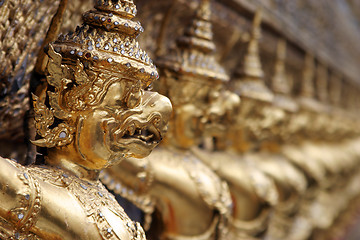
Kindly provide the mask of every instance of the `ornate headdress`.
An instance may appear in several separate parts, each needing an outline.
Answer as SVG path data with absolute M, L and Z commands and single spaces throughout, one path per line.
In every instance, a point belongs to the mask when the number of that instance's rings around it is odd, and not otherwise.
M 330 84 L 330 99 L 333 105 L 338 106 L 339 106 L 341 102 L 342 92 L 342 77 L 340 74 L 340 73 L 333 72 L 331 75 Z
M 329 79 L 328 68 L 323 64 L 319 63 L 317 66 L 316 71 L 316 78 L 317 92 L 317 96 L 321 102 L 326 103 L 328 100 L 328 90 L 327 92 L 328 86 L 328 77 Z
M 300 104 L 307 109 L 309 109 L 314 110 L 319 109 L 320 106 L 318 102 L 314 100 L 315 94 L 314 78 L 315 74 L 315 63 L 314 56 L 310 53 L 306 53 L 306 55 L 304 61 L 304 66 L 303 75 L 301 83 L 300 96 Z
M 65 36 L 60 36 L 58 40 L 53 45 L 56 51 L 62 54 L 64 60 L 68 60 L 81 59 L 81 61 L 91 64 L 95 69 L 111 71 L 115 74 L 118 74 L 123 77 L 128 75 L 132 79 L 139 79 L 146 85 L 148 85 L 159 76 L 152 61 L 146 52 L 140 48 L 139 44 L 136 39 L 139 34 L 144 31 L 140 23 L 132 21 L 137 12 L 136 7 L 132 0 L 97 0 L 95 6 L 95 10 L 87 12 L 83 15 L 84 24 L 76 29 L 76 31 Z
M 60 36 L 57 41 L 50 45 L 48 52 L 49 59 L 47 67 L 47 81 L 50 86 L 48 93 L 50 109 L 44 103 L 45 96 L 40 97 L 34 96 L 34 108 L 37 133 L 44 138 L 32 142 L 37 146 L 46 147 L 65 146 L 73 140 L 74 125 L 79 112 L 86 110 L 90 107 L 97 105 L 107 91 L 107 87 L 112 83 L 124 79 L 134 81 L 134 87 L 146 87 L 158 78 L 157 70 L 147 53 L 141 49 L 136 39 L 139 34 L 144 31 L 139 22 L 132 21 L 138 11 L 132 0 L 96 0 L 95 9 L 85 13 L 83 17 L 84 22 L 82 26 L 77 28 L 75 32 Z M 54 122 L 61 123 L 54 127 Z M 54 117 L 61 120 L 56 122 Z
M 301 83 L 301 89 L 300 93 L 301 97 L 308 98 L 313 98 L 314 96 L 314 67 L 315 69 L 314 57 L 312 54 L 308 53 L 307 53 L 305 57 L 304 67 L 303 76 Z
M 254 17 L 253 23 L 247 50 L 245 57 L 239 72 L 236 72 L 234 78 L 234 84 L 235 92 L 241 96 L 257 99 L 262 101 L 271 102 L 274 96 L 270 90 L 266 87 L 263 79 L 264 75 L 260 59 L 259 52 L 259 40 L 261 37 L 261 32 L 262 10 L 258 9 Z
M 298 110 L 298 106 L 294 100 L 290 97 L 291 91 L 288 76 L 287 77 L 285 66 L 287 46 L 285 39 L 279 39 L 277 46 L 277 57 L 275 65 L 275 70 L 274 75 L 272 79 L 272 89 L 275 94 L 274 100 L 273 104 L 281 108 L 289 111 L 294 112 Z
M 325 106 L 315 99 L 315 61 L 314 56 L 310 53 L 306 53 L 306 55 L 304 59 L 304 67 L 302 80 L 301 82 L 300 97 L 299 101 L 300 105 L 306 109 L 313 111 L 324 111 Z
M 184 35 L 177 39 L 177 52 L 169 56 L 159 59 L 158 64 L 166 68 L 181 74 L 192 75 L 196 77 L 202 77 L 213 80 L 217 82 L 226 82 L 229 80 L 229 76 L 225 72 L 224 68 L 216 61 L 214 54 L 216 48 L 213 42 L 212 24 L 210 20 L 211 14 L 210 0 L 202 0 L 196 14 L 196 16 L 193 20 L 189 28 L 185 30 Z
M 283 39 L 279 39 L 277 45 L 277 59 L 275 64 L 275 68 L 274 75 L 272 79 L 272 89 L 274 93 L 283 94 L 289 94 L 290 92 L 289 84 L 286 78 L 287 78 L 285 69 L 286 51 L 286 41 Z

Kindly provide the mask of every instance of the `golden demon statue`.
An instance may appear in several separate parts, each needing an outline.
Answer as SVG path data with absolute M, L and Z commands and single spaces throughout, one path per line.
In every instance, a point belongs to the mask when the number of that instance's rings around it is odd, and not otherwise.
M 118 203 L 120 196 L 129 200 L 144 213 L 143 225 L 149 239 L 199 240 L 234 239 L 286 239 L 295 240 L 340 238 L 359 209 L 360 182 L 359 163 L 360 158 L 358 112 L 360 98 L 353 58 L 343 44 L 356 42 L 347 32 L 346 21 L 341 21 L 341 31 L 336 30 L 340 25 L 331 25 L 332 29 L 320 27 L 311 20 L 307 27 L 291 17 L 308 11 L 311 0 L 302 10 L 283 15 L 280 9 L 297 9 L 287 1 L 270 5 L 264 1 L 222 1 L 214 4 L 214 30 L 222 33 L 213 38 L 210 0 L 159 1 L 137 0 L 146 9 L 143 17 L 151 30 L 145 41 L 149 48 L 164 53 L 162 45 L 171 46 L 169 39 L 176 35 L 188 10 L 199 6 L 192 24 L 178 40 L 175 50 L 158 59 L 163 77 L 153 87 L 171 98 L 175 111 L 170 121 L 171 103 L 164 96 L 148 91 L 151 84 L 158 76 L 155 66 L 136 40 L 143 29 L 139 22 L 133 22 L 137 10 L 132 0 L 97 0 L 94 9 L 83 15 L 84 25 L 51 44 L 61 30 L 67 32 L 85 10 L 92 7 L 92 1 L 42 0 L 1 0 L 0 5 L 0 152 L 18 161 L 0 158 L 0 239 L 145 239 L 144 231 Z M 21 129 L 32 113 L 27 117 L 29 94 L 32 90 L 35 119 L 29 135 L 38 148 L 37 165 L 24 167 L 18 163 L 32 162 L 36 153 L 35 146 L 26 150 L 27 143 L 21 139 L 29 133 Z M 255 14 L 251 33 L 240 36 L 245 19 L 243 13 L 251 14 L 258 6 L 264 9 L 266 43 L 259 46 L 261 17 L 260 11 Z M 223 59 L 229 71 L 241 54 L 241 50 L 231 51 L 241 37 L 249 42 L 244 60 L 231 81 L 216 59 Z M 311 37 L 310 25 L 327 31 L 326 37 L 338 35 L 329 46 Z M 147 157 L 164 136 L 169 120 L 171 129 L 162 146 Z M 299 26 L 308 37 L 295 37 Z M 224 44 L 215 55 L 215 40 Z M 317 10 L 321 19 L 334 15 Z M 260 59 L 259 49 L 264 49 L 264 59 Z M 227 85 L 236 93 L 225 90 Z M 348 44 L 355 54 L 354 44 Z M 263 68 L 260 60 L 267 61 Z M 115 192 L 115 197 L 106 190 Z M 107 189 L 99 181 L 99 177 Z
M 278 166 L 271 170 L 269 163 L 262 167 L 263 171 L 267 172 L 277 179 L 281 200 L 278 206 L 276 206 L 273 218 L 269 230 L 268 239 L 286 239 L 289 230 L 295 222 L 293 217 L 299 210 L 300 198 L 304 193 L 307 188 L 307 180 L 302 171 L 295 166 L 285 157 L 281 153 L 280 145 L 293 140 L 291 126 L 293 118 L 298 112 L 298 105 L 291 97 L 291 93 L 290 78 L 287 74 L 286 69 L 286 55 L 287 45 L 285 39 L 279 39 L 277 43 L 277 51 L 274 69 L 274 74 L 272 78 L 272 89 L 275 94 L 273 104 L 276 109 L 282 113 L 283 117 L 273 133 L 274 135 L 269 143 L 268 147 L 263 150 L 269 154 L 267 157 L 273 161 Z M 262 157 L 266 158 L 266 154 Z
M 227 76 L 217 64 L 213 56 L 208 59 L 208 53 L 213 52 L 215 47 L 212 41 L 211 23 L 209 22 L 210 12 L 210 5 L 208 0 L 202 0 L 194 20 L 183 36 L 178 39 L 176 52 L 159 60 L 163 73 L 159 84 L 170 98 L 174 107 L 173 117 L 170 122 L 169 132 L 164 145 L 158 148 L 147 158 L 148 162 L 138 166 L 130 159 L 107 170 L 102 179 L 108 187 L 139 206 L 146 213 L 151 212 L 151 208 L 155 209 L 151 226 L 149 230 L 149 236 L 155 235 L 154 239 L 226 239 L 226 222 L 230 213 L 231 201 L 227 185 L 205 165 L 189 151 L 191 147 L 200 144 L 204 123 L 204 106 L 205 99 L 209 98 L 212 86 L 212 81 L 227 80 Z M 129 172 L 138 177 L 125 176 L 122 172 Z M 146 226 L 150 226 L 147 221 Z
M 171 105 L 168 99 L 156 93 L 142 90 L 159 77 L 156 69 L 148 55 L 140 48 L 136 38 L 143 29 L 140 24 L 131 20 L 136 14 L 137 10 L 132 0 L 114 1 L 106 1 L 98 0 L 95 5 L 95 9 L 83 14 L 84 24 L 74 32 L 61 37 L 48 47 L 47 81 L 48 87 L 37 96 L 33 95 L 36 126 L 39 137 L 33 143 L 42 148 L 46 165 L 25 167 L 6 159 L 0 158 L 0 220 L 0 239 L 146 239 L 143 230 L 139 223 L 131 221 L 113 197 L 98 180 L 98 174 L 101 169 L 118 163 L 129 156 L 139 158 L 147 156 L 160 141 L 167 129 L 167 123 L 171 113 Z
M 286 126 L 288 125 L 290 113 L 296 110 L 296 106 L 287 95 L 289 90 L 286 77 L 284 64 L 285 59 L 286 47 L 284 40 L 280 40 L 278 44 L 277 54 L 275 64 L 275 73 L 272 81 L 273 93 L 266 87 L 263 79 L 264 75 L 259 56 L 258 43 L 260 36 L 261 10 L 255 14 L 252 31 L 247 51 L 241 71 L 236 74 L 233 85 L 234 89 L 242 98 L 241 108 L 239 113 L 236 127 L 233 128 L 234 138 L 234 148 L 241 153 L 245 153 L 243 158 L 250 162 L 258 169 L 275 183 L 279 198 L 279 203 L 274 207 L 275 213 L 271 219 L 269 230 L 266 234 L 268 239 L 280 239 L 286 234 L 282 232 L 286 227 L 284 224 L 290 225 L 289 219 L 284 219 L 286 215 L 290 215 L 295 212 L 298 201 L 298 196 L 302 194 L 306 187 L 306 180 L 301 172 L 292 165 L 280 154 L 278 143 L 287 137 Z
M 257 239 L 264 235 L 267 229 L 271 208 L 277 201 L 277 194 L 274 182 L 262 172 L 260 171 L 242 156 L 226 151 L 229 147 L 228 134 L 234 127 L 236 114 L 241 106 L 239 97 L 224 88 L 227 83 L 227 77 L 211 74 L 211 67 L 216 66 L 215 68 L 222 69 L 217 62 L 214 62 L 207 71 L 192 71 L 197 78 L 197 82 L 202 85 L 201 91 L 208 96 L 196 99 L 192 104 L 197 110 L 202 109 L 203 113 L 201 124 L 203 131 L 203 138 L 202 147 L 193 146 L 191 150 L 194 154 L 219 175 L 219 177 L 228 183 L 232 199 L 232 212 L 229 223 L 229 232 L 228 239 Z M 197 67 L 205 65 L 208 60 L 214 58 L 211 54 L 214 50 L 204 55 L 203 59 L 197 61 Z M 207 79 L 209 75 L 213 77 L 205 81 L 200 82 L 200 79 Z M 185 96 L 177 96 L 181 99 Z M 179 77 L 185 78 L 179 74 Z M 210 27 L 207 31 L 211 31 Z
M 300 203 L 299 211 L 295 217 L 294 224 L 290 230 L 287 237 L 294 240 L 301 239 L 308 239 L 311 234 L 317 229 L 328 229 L 334 222 L 339 212 L 343 210 L 348 202 L 353 196 L 344 195 L 339 199 L 339 193 L 348 188 L 356 181 L 357 174 L 352 173 L 352 168 L 357 165 L 352 161 L 358 161 L 355 153 L 351 149 L 352 141 L 342 141 L 347 134 L 346 128 L 339 127 L 338 122 L 349 120 L 341 115 L 337 109 L 330 109 L 330 106 L 326 104 L 328 96 L 333 103 L 338 102 L 339 95 L 341 91 L 341 86 L 336 82 L 336 91 L 332 90 L 329 96 L 325 89 L 318 89 L 318 100 L 315 99 L 315 76 L 317 81 L 317 85 L 326 86 L 329 79 L 327 71 L 323 65 L 319 63 L 316 72 L 314 58 L 311 54 L 307 54 L 305 58 L 302 86 L 299 99 L 303 119 L 300 121 L 294 120 L 294 126 L 297 125 L 297 131 L 292 133 L 297 135 L 300 140 L 296 145 L 287 145 L 283 146 L 282 151 L 284 155 L 305 173 L 310 184 Z M 339 178 L 339 172 L 346 172 L 345 177 Z M 331 138 L 336 138 L 337 144 L 331 143 Z M 334 81 L 340 81 L 337 79 L 331 79 Z M 326 144 L 324 140 L 330 141 Z

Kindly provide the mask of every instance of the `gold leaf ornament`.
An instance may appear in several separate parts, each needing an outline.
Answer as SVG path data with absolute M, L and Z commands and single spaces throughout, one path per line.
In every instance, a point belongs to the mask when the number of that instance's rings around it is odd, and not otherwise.
M 54 115 L 52 109 L 47 108 L 45 104 L 41 102 L 39 98 L 33 94 L 33 101 L 35 116 L 35 123 L 38 134 L 44 138 L 32 141 L 31 142 L 37 146 L 50 148 L 54 147 L 58 147 L 67 145 L 73 141 L 73 135 L 75 131 L 75 128 L 71 127 L 65 123 L 61 123 L 56 127 L 50 129 L 54 122 Z
M 72 116 L 70 112 L 65 110 L 61 103 L 62 99 L 61 98 L 63 91 L 67 89 L 67 85 L 73 81 L 67 78 L 71 76 L 70 71 L 68 67 L 61 64 L 62 62 L 62 56 L 54 51 L 53 47 L 50 43 L 49 49 L 47 53 L 49 57 L 47 68 L 47 83 L 55 88 L 55 92 L 48 91 L 49 100 L 55 116 L 56 117 L 63 120 L 69 120 Z
M 43 99 L 33 94 L 32 93 L 35 118 L 35 124 L 38 134 L 43 138 L 31 142 L 37 146 L 50 148 L 53 147 L 65 146 L 73 141 L 73 135 L 75 131 L 75 128 L 70 126 L 64 122 L 54 127 L 55 117 L 61 120 L 71 120 L 72 114 L 61 106 L 61 96 L 63 91 L 67 89 L 67 85 L 72 81 L 66 78 L 70 72 L 66 66 L 62 65 L 61 66 L 62 56 L 56 53 L 50 44 L 48 53 L 49 59 L 47 69 L 48 73 L 47 80 L 48 84 L 55 88 L 55 92 L 48 91 L 49 101 L 51 108 L 49 109 L 45 104 Z
M 49 130 L 49 128 L 54 122 L 54 115 L 52 111 L 46 107 L 46 105 L 42 102 L 40 100 L 36 95 L 32 94 L 33 99 L 33 103 L 35 115 L 35 123 L 37 131 L 37 132 L 40 136 L 44 137 L 48 134 Z

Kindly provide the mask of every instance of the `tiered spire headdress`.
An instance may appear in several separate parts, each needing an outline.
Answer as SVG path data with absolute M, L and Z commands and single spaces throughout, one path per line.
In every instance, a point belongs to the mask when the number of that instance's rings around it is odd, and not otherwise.
M 137 12 L 136 7 L 132 0 L 97 0 L 95 4 L 95 10 L 88 11 L 83 16 L 84 24 L 77 28 L 75 32 L 60 36 L 58 40 L 51 44 L 48 51 L 49 61 L 46 69 L 48 74 L 47 81 L 50 86 L 48 93 L 50 109 L 45 105 L 44 96 L 38 97 L 34 95 L 34 108 L 37 133 L 43 138 L 32 142 L 41 147 L 63 146 L 72 142 L 77 117 L 80 113 L 96 105 L 105 94 L 109 85 L 114 82 L 123 80 L 134 81 L 134 87 L 146 87 L 158 78 L 157 70 L 147 53 L 141 49 L 136 39 L 139 34 L 144 31 L 139 22 L 132 21 Z M 61 123 L 54 127 L 54 121 Z
M 335 72 L 333 72 L 331 76 L 330 85 L 330 98 L 333 105 L 338 106 L 339 106 L 341 101 L 342 95 L 342 78 L 340 74 Z
M 306 53 L 304 60 L 304 66 L 303 75 L 301 83 L 300 96 L 299 102 L 302 106 L 303 107 L 312 111 L 323 111 L 324 109 L 324 105 L 319 102 L 319 101 L 315 99 L 315 60 L 313 55 L 309 53 Z
M 328 77 L 329 79 L 328 71 L 327 67 L 323 64 L 319 63 L 316 70 L 316 78 L 317 96 L 321 103 L 327 103 L 328 99 Z
M 207 79 L 211 79 L 217 82 L 226 82 L 229 80 L 229 76 L 225 72 L 224 68 L 216 61 L 214 54 L 216 48 L 213 42 L 213 36 L 211 20 L 211 13 L 210 0 L 202 0 L 196 14 L 196 16 L 189 27 L 185 30 L 184 35 L 177 40 L 177 46 L 178 48 L 176 53 L 170 56 L 159 59 L 159 65 L 176 72 L 177 73 L 188 75 L 192 75 L 196 77 L 203 77 Z
M 76 31 L 65 36 L 61 36 L 53 45 L 56 51 L 62 54 L 63 60 L 71 60 L 80 59 L 81 61 L 90 63 L 94 68 L 101 69 L 111 70 L 114 74 L 118 73 L 123 76 L 128 74 L 130 78 L 140 79 L 143 83 L 147 85 L 157 78 L 158 74 L 152 61 L 146 52 L 140 48 L 139 44 L 136 39 L 140 33 L 144 31 L 140 23 L 132 20 L 136 15 L 137 11 L 133 0 L 97 0 L 95 4 L 95 9 L 85 13 L 83 16 L 84 24 L 76 29 Z
M 242 70 L 244 76 L 249 77 L 256 79 L 261 79 L 264 77 L 264 73 L 262 69 L 262 66 L 259 55 L 259 41 L 261 37 L 261 28 L 262 16 L 262 12 L 259 8 L 259 10 L 257 10 L 254 16 L 251 34 L 249 43 L 248 44 L 248 48 L 245 57 Z
M 271 91 L 266 87 L 263 79 L 264 75 L 260 59 L 259 52 L 259 40 L 261 37 L 261 32 L 262 10 L 258 9 L 255 14 L 252 26 L 252 30 L 250 34 L 250 39 L 248 44 L 247 51 L 242 64 L 239 71 L 235 73 L 234 80 L 234 84 L 235 92 L 241 96 L 257 99 L 262 101 L 271 102 L 273 99 L 273 95 Z
M 272 89 L 274 93 L 288 95 L 290 92 L 289 84 L 287 80 L 286 71 L 285 69 L 286 53 L 287 42 L 283 39 L 279 39 L 277 45 L 277 59 L 276 59 L 274 75 L 272 79 Z
M 286 58 L 287 44 L 284 39 L 279 39 L 277 45 L 277 52 L 274 75 L 272 79 L 272 89 L 275 94 L 274 105 L 289 111 L 293 112 L 298 110 L 298 106 L 295 101 L 291 98 L 290 93 L 291 95 L 291 90 L 289 80 L 290 80 L 287 75 L 285 66 Z
M 314 71 L 315 67 L 314 58 L 312 54 L 308 53 L 307 53 L 305 57 L 304 65 L 304 69 L 303 76 L 301 84 L 301 91 L 300 93 L 301 97 L 308 98 L 313 98 L 314 96 L 314 75 L 315 75 Z

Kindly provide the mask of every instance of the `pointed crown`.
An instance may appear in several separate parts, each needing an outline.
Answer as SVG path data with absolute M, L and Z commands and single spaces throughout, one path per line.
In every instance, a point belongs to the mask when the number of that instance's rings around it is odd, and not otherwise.
M 260 59 L 258 42 L 261 37 L 261 32 L 262 10 L 258 9 L 255 14 L 252 24 L 252 28 L 246 54 L 244 60 L 239 68 L 239 71 L 235 72 L 233 84 L 234 84 L 235 92 L 241 96 L 259 100 L 265 102 L 269 102 L 273 101 L 274 97 L 273 93 L 268 89 L 263 80 L 264 75 Z
M 341 101 L 342 95 L 342 77 L 340 73 L 334 72 L 331 74 L 330 87 L 330 99 L 332 103 L 336 106 L 339 106 Z
M 301 85 L 301 93 L 300 91 L 301 96 L 309 98 L 313 98 L 314 96 L 314 67 L 315 69 L 314 57 L 312 54 L 308 53 L 307 53 L 305 57 L 303 78 Z
M 288 77 L 286 73 L 285 65 L 287 45 L 286 41 L 283 39 L 279 39 L 277 45 L 277 57 L 275 65 L 275 71 L 274 75 L 272 79 L 272 88 L 274 93 L 276 94 L 273 103 L 276 106 L 288 111 L 292 112 L 296 112 L 298 109 L 298 105 L 290 96 L 291 90 Z
M 220 82 L 226 82 L 229 80 L 229 76 L 225 72 L 224 68 L 216 61 L 214 54 L 216 48 L 213 40 L 213 36 L 211 18 L 211 13 L 210 0 L 201 0 L 200 6 L 196 12 L 196 15 L 191 24 L 185 31 L 183 35 L 177 41 L 177 52 L 172 56 L 167 56 L 159 59 L 159 64 L 178 73 L 196 76 L 200 76 Z
M 248 45 L 247 51 L 244 60 L 243 65 L 241 69 L 237 74 L 244 77 L 244 78 L 261 79 L 264 77 L 264 73 L 262 67 L 259 54 L 259 41 L 261 37 L 261 30 L 262 14 L 262 10 L 258 9 L 255 14 L 254 17 L 252 25 L 252 29 L 250 35 L 250 39 Z
M 328 69 L 326 65 L 319 63 L 316 70 L 316 79 L 317 95 L 318 99 L 322 102 L 327 102 L 328 100 L 328 77 L 329 77 L 328 73 Z
M 272 88 L 275 93 L 284 94 L 289 94 L 290 92 L 290 87 L 287 78 L 285 69 L 286 51 L 287 44 L 285 40 L 283 39 L 279 39 L 277 45 L 277 57 L 275 65 L 275 71 L 274 75 L 272 79 Z
M 144 31 L 139 22 L 135 22 L 131 20 L 136 15 L 136 8 L 132 0 L 100 0 L 95 3 L 95 9 L 85 13 L 83 17 L 84 23 L 73 32 L 61 37 L 49 46 L 47 53 L 49 58 L 46 69 L 47 73 L 48 92 L 43 91 L 40 96 L 33 95 L 33 101 L 35 116 L 35 123 L 38 135 L 43 138 L 31 142 L 38 146 L 47 148 L 65 146 L 73 141 L 76 129 L 75 124 L 80 113 L 98 105 L 105 95 L 109 86 L 113 83 L 125 79 L 133 81 L 132 87 L 136 89 L 147 86 L 159 77 L 156 68 L 147 53 L 141 49 L 136 39 L 139 34 Z M 44 101 L 48 96 L 48 104 Z
M 62 34 L 58 40 L 52 44 L 56 52 L 60 53 L 65 61 L 75 63 L 78 58 L 84 63 L 88 64 L 95 69 L 107 69 L 115 75 L 141 80 L 144 85 L 148 85 L 159 77 L 155 66 L 149 56 L 144 50 L 140 48 L 138 41 L 136 39 L 140 33 L 144 31 L 140 23 L 132 20 L 135 16 L 137 12 L 136 7 L 132 0 L 97 0 L 95 4 L 95 10 L 88 11 L 83 16 L 84 23 L 81 27 L 77 27 L 76 31 L 63 36 Z
M 325 106 L 315 99 L 315 70 L 316 72 L 315 65 L 315 57 L 310 53 L 306 53 L 304 61 L 304 67 L 302 80 L 301 84 L 300 95 L 300 102 L 299 102 L 304 108 L 315 112 L 319 112 L 326 111 Z
M 193 48 L 197 49 L 202 52 L 207 53 L 213 53 L 216 49 L 215 45 L 213 42 L 213 36 L 211 20 L 211 12 L 210 5 L 209 1 L 205 1 L 203 0 L 200 5 L 196 12 L 196 16 L 193 20 L 190 26 L 185 30 L 184 35 L 177 40 L 177 43 L 179 47 L 189 48 Z

